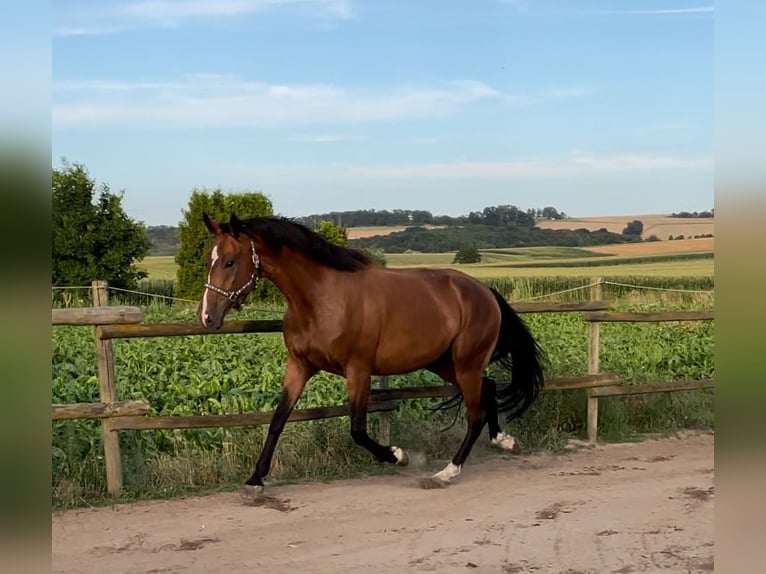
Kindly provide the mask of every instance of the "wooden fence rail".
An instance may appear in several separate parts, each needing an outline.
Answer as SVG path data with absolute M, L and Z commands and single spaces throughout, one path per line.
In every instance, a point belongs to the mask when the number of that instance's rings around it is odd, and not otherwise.
M 87 403 L 65 404 L 56 404 L 52 405 L 52 420 L 95 419 L 103 418 L 122 417 L 148 414 L 151 410 L 149 402 L 143 399 L 137 400 L 118 401 L 113 403 Z
M 85 325 L 94 327 L 98 362 L 100 402 L 90 404 L 52 405 L 52 420 L 101 419 L 108 492 L 117 496 L 122 488 L 122 468 L 117 431 L 131 430 L 215 428 L 269 424 L 273 412 L 257 412 L 222 415 L 165 416 L 145 416 L 152 410 L 146 400 L 119 401 L 116 394 L 112 339 L 282 332 L 282 320 L 259 320 L 227 321 L 219 331 L 209 331 L 196 323 L 141 324 L 142 313 L 139 307 L 109 307 L 107 284 L 100 280 L 92 284 L 94 307 L 75 309 L 53 309 L 52 325 Z M 609 303 L 601 300 L 601 279 L 593 279 L 591 284 L 589 301 L 574 303 L 514 303 L 514 309 L 521 313 L 580 312 L 589 325 L 588 375 L 546 380 L 545 391 L 558 390 L 586 389 L 588 394 L 588 437 L 592 442 L 597 439 L 598 400 L 602 397 L 645 393 L 712 388 L 713 380 L 667 382 L 649 385 L 620 385 L 620 375 L 599 373 L 600 323 L 614 321 L 692 321 L 713 319 L 713 311 L 641 313 L 622 313 L 611 311 Z M 379 388 L 372 389 L 369 411 L 381 413 L 380 439 L 388 443 L 388 413 L 396 409 L 398 401 L 405 400 L 455 396 L 453 385 L 389 388 L 385 376 Z M 290 421 L 307 421 L 348 415 L 348 404 L 301 409 L 291 412 Z
M 601 322 L 652 322 L 695 321 L 714 320 L 714 314 L 712 310 L 697 311 L 628 312 L 605 311 L 587 312 L 583 313 L 583 319 L 590 323 L 589 362 L 589 373 L 598 373 L 599 341 L 599 331 Z M 604 397 L 632 395 L 650 393 L 695 390 L 714 387 L 713 379 L 662 382 L 643 385 L 613 385 L 588 390 L 587 409 L 587 431 L 589 441 L 596 442 L 598 433 L 598 414 L 599 398 Z M 596 294 L 600 299 L 600 285 L 598 285 Z

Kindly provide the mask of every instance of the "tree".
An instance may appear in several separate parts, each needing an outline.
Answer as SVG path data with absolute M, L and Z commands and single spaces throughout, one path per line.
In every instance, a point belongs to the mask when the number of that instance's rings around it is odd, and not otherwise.
M 52 284 L 58 286 L 85 285 L 96 279 L 106 280 L 112 286 L 125 289 L 134 289 L 141 278 L 146 277 L 146 272 L 136 267 L 135 263 L 145 257 L 150 246 L 143 223 L 134 221 L 126 215 L 122 207 L 123 192 L 112 193 L 107 184 L 101 184 L 99 196 L 95 199 L 96 183 L 89 176 L 85 167 L 80 164 L 70 164 L 64 160 L 61 169 L 52 171 Z
M 342 247 L 346 246 L 348 240 L 346 228 L 340 225 L 333 224 L 332 222 L 324 220 L 319 223 L 315 228 L 314 231 L 332 244 Z
M 475 263 L 479 263 L 481 260 L 481 254 L 475 246 L 471 246 L 469 247 L 464 247 L 458 250 L 453 260 L 453 263 L 460 264 Z
M 348 233 L 346 228 L 340 225 L 333 224 L 329 221 L 323 220 L 315 227 L 314 231 L 331 243 L 343 247 L 347 247 L 348 239 Z M 382 250 L 375 248 L 367 248 L 363 247 L 358 250 L 365 254 L 383 266 L 387 265 L 385 254 Z
M 178 229 L 180 245 L 174 259 L 178 265 L 176 287 L 176 297 L 194 299 L 199 297 L 206 279 L 206 267 L 205 256 L 210 244 L 209 233 L 203 222 L 203 213 L 210 215 L 213 219 L 228 221 L 232 212 L 242 219 L 252 217 L 274 215 L 270 198 L 259 192 L 251 192 L 225 195 L 220 189 L 212 190 L 192 190 L 187 210 L 183 211 L 183 217 Z
M 622 231 L 622 235 L 640 238 L 643 231 L 643 223 L 639 220 L 634 220 L 629 222 L 626 227 Z
M 385 252 L 381 249 L 373 247 L 363 247 L 358 249 L 358 250 L 377 262 L 380 265 L 385 267 L 387 264 L 387 260 L 385 254 Z

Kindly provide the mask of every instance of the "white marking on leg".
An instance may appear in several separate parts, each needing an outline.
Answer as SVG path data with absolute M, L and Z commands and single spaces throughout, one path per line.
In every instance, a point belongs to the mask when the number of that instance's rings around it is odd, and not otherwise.
M 455 465 L 454 463 L 450 462 L 444 469 L 434 474 L 433 478 L 442 482 L 448 483 L 452 480 L 460 475 L 461 471 L 461 466 Z
M 200 318 L 204 327 L 205 325 L 205 318 L 207 315 L 209 290 L 205 289 L 203 295 L 202 304 L 202 308 Z M 219 258 L 218 247 L 216 244 L 213 248 L 211 255 L 211 262 L 210 269 L 207 280 L 207 283 L 210 284 L 211 280 L 212 271 L 215 264 Z
M 391 450 L 393 454 L 396 459 L 396 464 L 400 466 L 407 466 L 410 461 L 409 456 L 406 451 L 398 447 L 390 446 Z
M 505 450 L 514 450 L 516 447 L 516 439 L 512 436 L 506 434 L 502 432 L 498 432 L 495 438 L 491 439 L 491 443 L 496 446 Z

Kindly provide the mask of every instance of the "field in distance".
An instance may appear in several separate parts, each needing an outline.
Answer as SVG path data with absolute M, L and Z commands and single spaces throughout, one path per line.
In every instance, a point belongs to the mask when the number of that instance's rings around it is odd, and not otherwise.
M 643 222 L 643 239 L 655 235 L 661 240 L 667 240 L 669 236 L 677 237 L 681 235 L 688 237 L 697 235 L 714 234 L 714 218 L 676 218 L 661 214 L 644 214 L 642 215 L 610 216 L 597 216 L 559 220 L 539 220 L 536 226 L 545 229 L 574 229 L 583 228 L 593 231 L 603 228 L 615 233 L 621 233 L 630 221 L 637 220 Z
M 598 246 L 585 248 L 567 247 L 539 247 L 492 249 L 482 250 L 482 263 L 466 265 L 452 265 L 454 253 L 418 253 L 386 254 L 388 267 L 454 267 L 477 277 L 487 278 L 547 276 L 558 275 L 590 275 L 594 273 L 612 275 L 695 276 L 713 276 L 713 264 L 714 238 L 692 239 Z M 172 256 L 155 256 L 146 258 L 139 266 L 147 270 L 151 279 L 175 279 L 176 265 Z
M 698 235 L 714 234 L 714 218 L 676 218 L 663 214 L 644 214 L 642 215 L 607 216 L 597 216 L 565 219 L 561 220 L 539 220 L 536 226 L 545 229 L 573 229 L 583 228 L 593 231 L 603 228 L 615 233 L 621 233 L 628 223 L 635 220 L 642 221 L 644 228 L 642 237 L 646 238 L 655 235 L 661 240 L 667 240 L 669 236 L 677 237 L 681 235 L 688 237 Z M 406 226 L 370 226 L 366 227 L 348 228 L 348 239 L 355 239 L 389 234 L 406 229 Z M 440 226 L 424 226 L 428 228 L 437 228 Z

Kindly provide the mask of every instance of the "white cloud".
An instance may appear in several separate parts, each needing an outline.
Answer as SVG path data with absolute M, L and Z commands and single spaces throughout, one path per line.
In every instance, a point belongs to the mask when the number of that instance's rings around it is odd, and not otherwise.
M 296 7 L 311 10 L 345 19 L 351 17 L 350 0 L 143 0 L 136 2 L 128 3 L 117 12 L 129 17 L 150 21 L 166 23 L 175 23 L 187 18 L 214 17 L 231 17 L 284 8 Z
M 65 3 L 54 5 L 54 35 L 61 36 L 96 35 L 111 34 L 130 29 L 145 27 L 177 27 L 187 22 L 215 18 L 230 18 L 282 10 L 312 17 L 337 20 L 353 19 L 352 0 L 139 0 L 134 2 L 111 4 L 81 4 Z
M 556 159 L 535 159 L 498 162 L 474 161 L 464 161 L 410 165 L 380 165 L 347 167 L 347 175 L 358 178 L 385 179 L 463 179 L 467 178 L 486 179 L 549 179 L 554 178 L 616 174 L 638 172 L 679 170 L 712 171 L 712 160 L 708 158 L 683 158 L 636 155 L 597 156 L 580 154 Z
M 144 82 L 134 83 L 103 81 L 67 82 L 54 84 L 53 127 L 58 128 L 113 125 L 190 128 L 201 127 L 236 127 L 269 128 L 390 121 L 409 118 L 444 117 L 462 106 L 502 96 L 495 89 L 483 83 L 472 81 L 449 82 L 435 87 L 418 87 L 375 89 L 350 89 L 336 86 L 319 84 L 276 85 L 244 81 L 229 76 L 211 75 L 197 75 L 183 78 L 177 82 Z
M 646 9 L 624 10 L 610 10 L 598 11 L 595 13 L 606 14 L 644 15 L 680 15 L 691 14 L 710 13 L 714 12 L 714 5 L 701 5 L 703 6 L 672 8 Z

